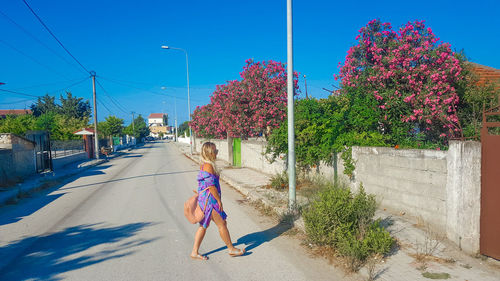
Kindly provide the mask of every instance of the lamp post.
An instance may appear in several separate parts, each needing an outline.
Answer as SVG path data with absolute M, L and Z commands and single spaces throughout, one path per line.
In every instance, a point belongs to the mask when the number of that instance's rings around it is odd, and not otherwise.
M 188 112 L 189 122 L 191 122 L 191 118 L 190 99 L 190 94 L 189 79 L 189 75 L 188 56 L 187 51 L 181 48 L 176 48 L 168 46 L 161 46 L 162 49 L 166 49 L 179 50 L 184 52 L 186 57 L 186 61 L 187 79 L 188 99 Z M 193 136 L 191 127 L 189 125 L 190 139 L 190 151 L 192 155 L 193 153 Z
M 295 153 L 295 143 L 294 100 L 293 68 L 293 32 L 292 9 L 292 0 L 287 0 L 287 93 L 288 121 L 288 165 L 289 187 L 289 210 L 296 212 L 296 187 L 295 160 L 296 162 Z

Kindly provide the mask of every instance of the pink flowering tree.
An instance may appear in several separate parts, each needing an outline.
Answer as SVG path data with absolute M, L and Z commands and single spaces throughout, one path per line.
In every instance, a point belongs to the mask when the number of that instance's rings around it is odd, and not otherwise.
M 286 117 L 287 85 L 287 78 L 285 65 L 279 62 L 272 61 L 264 62 L 255 62 L 249 59 L 240 74 L 241 80 L 228 81 L 225 85 L 218 85 L 212 94 L 210 104 L 196 109 L 193 115 L 191 126 L 199 136 L 220 138 L 231 137 L 240 137 L 244 138 L 267 135 L 271 130 L 279 126 Z M 298 89 L 297 79 L 298 75 L 294 74 L 295 89 Z
M 221 139 L 226 137 L 226 132 L 221 129 L 221 125 L 219 119 L 214 114 L 213 105 L 211 104 L 201 106 L 197 106 L 194 111 L 192 115 L 192 120 L 190 125 L 198 137 L 211 138 L 217 138 Z
M 461 136 L 462 130 L 457 114 L 457 109 L 459 102 L 456 86 L 463 79 L 461 63 L 457 56 L 451 49 L 450 44 L 440 42 L 430 28 L 426 28 L 423 21 L 409 22 L 395 32 L 389 23 L 383 23 L 379 20 L 372 20 L 364 27 L 359 30 L 359 34 L 356 38 L 358 44 L 350 48 L 346 57 L 344 64 L 340 65 L 340 74 L 334 77 L 341 80 L 342 90 L 345 93 L 362 90 L 366 95 L 372 95 L 376 101 L 376 111 L 380 112 L 379 129 L 383 134 L 391 134 L 398 140 L 405 138 L 409 135 L 416 136 L 424 136 L 425 140 L 445 142 L 451 137 Z

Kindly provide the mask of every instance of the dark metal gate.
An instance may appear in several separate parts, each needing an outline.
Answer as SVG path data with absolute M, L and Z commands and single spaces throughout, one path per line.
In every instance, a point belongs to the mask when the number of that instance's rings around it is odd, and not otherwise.
M 481 131 L 482 152 L 481 177 L 481 206 L 480 229 L 480 253 L 497 259 L 500 259 L 500 132 L 500 106 L 483 112 L 483 125 Z
M 36 169 L 37 173 L 47 172 L 48 171 L 52 171 L 53 167 L 52 166 L 52 162 L 50 142 L 50 137 L 48 132 L 44 131 L 30 131 L 26 133 L 26 138 L 36 143 L 35 148 Z

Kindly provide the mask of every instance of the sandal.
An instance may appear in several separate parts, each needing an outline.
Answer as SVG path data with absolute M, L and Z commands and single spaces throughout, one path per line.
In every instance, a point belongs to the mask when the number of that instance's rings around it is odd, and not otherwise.
M 192 255 L 190 255 L 191 258 L 195 260 L 208 260 L 208 257 L 207 256 L 203 256 L 199 254 L 198 254 L 194 256 Z
M 246 250 L 244 248 L 243 250 L 241 249 L 236 248 L 236 251 L 229 251 L 228 255 L 229 254 L 232 257 L 243 256 L 241 255 L 245 254 Z

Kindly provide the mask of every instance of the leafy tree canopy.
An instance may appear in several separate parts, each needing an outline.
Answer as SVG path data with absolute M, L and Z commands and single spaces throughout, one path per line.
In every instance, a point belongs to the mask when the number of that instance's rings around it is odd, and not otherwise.
M 60 109 L 60 113 L 65 116 L 71 118 L 90 118 L 91 113 L 91 109 L 89 101 L 83 101 L 83 98 L 79 98 L 72 95 L 70 91 L 66 93 L 66 98 L 62 95 L 60 95 L 61 106 Z
M 91 113 L 91 109 L 89 101 L 83 101 L 83 98 L 74 97 L 71 92 L 67 92 L 65 97 L 62 95 L 60 95 L 60 99 L 61 105 L 55 103 L 55 97 L 50 96 L 47 94 L 44 96 L 38 98 L 36 103 L 32 104 L 30 108 L 32 111 L 34 116 L 37 117 L 50 112 L 60 114 L 65 116 L 69 118 L 86 119 L 90 117 Z
M 149 135 L 149 129 L 145 119 L 140 114 L 130 125 L 125 128 L 123 132 L 126 134 L 134 136 L 137 140 L 140 140 L 145 137 Z
M 123 126 L 124 120 L 115 116 L 107 116 L 104 121 L 98 123 L 98 129 L 105 137 L 117 136 L 121 135 L 123 130 Z
M 184 135 L 185 132 L 188 137 L 189 135 L 189 121 L 186 121 L 182 123 L 178 128 L 178 134 L 179 136 Z

